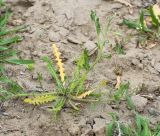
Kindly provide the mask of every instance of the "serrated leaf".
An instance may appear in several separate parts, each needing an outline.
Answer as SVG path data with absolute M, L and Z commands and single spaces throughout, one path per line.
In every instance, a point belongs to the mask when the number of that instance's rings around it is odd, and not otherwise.
M 54 101 L 55 99 L 56 101 L 57 96 L 48 94 L 45 95 L 44 93 L 43 95 L 37 96 L 36 96 L 33 98 L 28 98 L 24 99 L 24 102 L 29 104 L 38 105 L 44 104 L 50 102 Z
M 95 89 L 91 90 L 85 92 L 78 96 L 77 97 L 77 98 L 82 99 L 88 96 L 96 90 L 93 90 Z

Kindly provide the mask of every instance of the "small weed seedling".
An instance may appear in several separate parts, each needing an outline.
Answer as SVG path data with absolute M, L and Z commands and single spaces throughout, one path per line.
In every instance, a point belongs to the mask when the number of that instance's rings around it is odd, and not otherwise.
M 107 125 L 106 132 L 106 136 L 160 136 L 160 133 L 159 124 L 158 124 L 156 129 L 155 130 L 151 130 L 149 127 L 149 123 L 148 120 L 140 115 L 136 114 L 135 121 L 135 125 L 130 126 L 132 125 L 130 124 L 131 125 L 126 125 L 118 120 L 118 118 L 114 115 L 116 114 L 112 114 L 112 122 Z
M 119 87 L 117 88 L 115 88 L 117 89 L 113 92 L 111 101 L 112 101 L 118 104 L 118 102 L 119 104 L 121 100 L 125 99 L 128 92 L 129 87 L 129 83 L 121 83 Z
M 112 117 L 112 121 L 107 125 L 106 132 L 106 136 L 160 136 L 160 127 L 159 122 L 153 131 L 150 127 L 149 129 L 149 121 L 145 118 L 140 115 L 136 112 L 136 108 L 130 96 L 128 91 L 129 87 L 129 83 L 124 84 L 123 82 L 116 90 L 113 94 L 112 97 L 112 102 L 116 102 L 114 103 L 119 104 L 121 100 L 125 99 L 126 101 L 127 107 L 132 110 L 133 114 L 135 114 L 135 122 L 132 124 L 128 125 L 123 123 L 124 122 L 119 121 L 118 115 L 114 113 L 110 113 L 110 114 Z
M 132 134 L 132 130 L 131 130 L 130 126 L 125 125 L 121 122 L 119 120 L 117 115 L 113 113 L 110 113 L 110 114 L 112 117 L 112 121 L 107 125 L 106 132 L 106 136 L 132 136 L 134 135 L 130 135 Z
M 137 21 L 133 21 L 126 19 L 123 20 L 123 24 L 127 25 L 129 28 L 136 29 L 139 33 L 139 38 L 138 42 L 142 45 L 144 45 L 148 43 L 148 42 L 152 42 L 152 44 L 154 43 L 158 43 L 159 40 L 158 40 L 160 36 L 160 8 L 157 4 L 152 6 L 147 9 L 141 11 L 139 16 L 139 20 Z
M 120 42 L 116 42 L 116 44 L 114 48 L 113 49 L 117 54 L 121 54 L 124 55 L 125 54 L 125 50 L 123 44 Z
M 52 62 L 52 60 L 47 57 L 42 58 L 47 64 L 48 69 L 50 72 L 53 78 L 56 82 L 56 87 L 54 91 L 52 92 L 45 93 L 41 94 L 32 95 L 33 97 L 26 98 L 24 101 L 26 103 L 37 105 L 43 104 L 49 102 L 55 101 L 53 107 L 54 114 L 55 113 L 59 113 L 66 104 L 70 105 L 73 109 L 78 110 L 80 110 L 79 109 L 76 104 L 77 101 L 82 102 L 94 102 L 99 100 L 97 98 L 92 99 L 90 98 L 86 99 L 87 96 L 91 96 L 97 88 L 89 89 L 91 90 L 86 90 L 85 86 L 85 82 L 87 79 L 88 74 L 102 58 L 105 44 L 104 36 L 103 34 L 103 39 L 101 39 L 102 33 L 101 27 L 99 22 L 99 18 L 97 17 L 96 12 L 92 11 L 91 14 L 91 18 L 94 23 L 95 23 L 97 36 L 98 40 L 97 44 L 98 52 L 96 57 L 94 61 L 92 62 L 90 61 L 89 54 L 87 50 L 85 50 L 76 62 L 76 68 L 73 76 L 71 80 L 67 78 L 63 65 L 61 57 L 61 52 L 60 54 L 59 50 L 55 44 L 53 44 L 53 53 L 55 58 L 57 62 L 57 69 Z M 60 72 L 59 73 L 59 74 L 56 73 Z
M 16 82 L 12 81 L 6 76 L 5 71 L 4 64 L 8 63 L 15 64 L 30 64 L 34 62 L 31 60 L 13 59 L 13 57 L 16 57 L 17 53 L 17 51 L 13 50 L 11 46 L 14 43 L 16 43 L 22 40 L 22 37 L 14 34 L 19 31 L 22 31 L 27 27 L 23 26 L 17 27 L 12 29 L 8 29 L 7 25 L 9 18 L 11 15 L 11 14 L 6 8 L 6 12 L 5 13 L 1 13 L 0 20 L 0 83 L 2 83 L 0 87 L 0 101 L 2 100 L 11 98 L 13 96 L 18 93 L 22 93 L 22 87 L 19 86 Z M 2 1 L 4 0 L 0 0 L 0 9 L 3 5 L 4 9 L 5 3 Z M 7 36 L 9 38 L 6 38 L 6 34 Z M 12 34 L 12 36 L 9 35 Z M 7 91 L 6 89 L 7 87 Z

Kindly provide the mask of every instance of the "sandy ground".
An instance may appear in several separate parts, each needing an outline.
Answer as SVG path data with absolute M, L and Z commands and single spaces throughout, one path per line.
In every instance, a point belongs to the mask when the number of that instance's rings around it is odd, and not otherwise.
M 8 0 L 9 5 L 14 12 L 12 25 L 26 24 L 30 26 L 28 32 L 23 33 L 24 40 L 14 47 L 20 51 L 21 51 L 20 56 L 22 58 L 36 60 L 35 69 L 31 72 L 24 66 L 7 66 L 8 75 L 24 87 L 25 90 L 33 90 L 42 91 L 37 80 L 37 72 L 41 72 L 43 75 L 43 86 L 45 90 L 54 90 L 54 84 L 50 74 L 46 69 L 46 65 L 41 59 L 44 55 L 53 58 L 51 43 L 56 43 L 62 53 L 65 66 L 65 70 L 68 76 L 71 77 L 75 67 L 74 62 L 75 58 L 80 55 L 84 48 L 93 49 L 95 45 L 96 38 L 94 26 L 90 19 L 90 11 L 95 9 L 103 25 L 106 17 L 116 15 L 112 22 L 112 26 L 113 32 L 121 33 L 123 38 L 127 37 L 130 33 L 136 33 L 126 27 L 118 25 L 122 22 L 123 18 L 134 19 L 138 17 L 138 13 L 140 9 L 155 2 L 151 0 L 147 2 L 142 0 L 132 0 L 128 2 L 133 6 L 132 8 L 121 3 L 111 0 L 28 0 Z M 120 116 L 120 120 L 124 122 L 132 122 L 132 115 L 126 107 L 124 102 L 121 103 L 120 108 L 116 109 L 111 105 L 102 102 L 94 105 L 84 104 L 82 110 L 78 112 L 65 108 L 61 113 L 60 118 L 54 120 L 51 112 L 44 111 L 45 107 L 46 106 L 36 107 L 25 104 L 19 100 L 14 100 L 9 102 L 5 102 L 0 112 L 0 136 L 105 136 L 105 130 L 106 124 L 110 122 L 112 118 L 107 114 L 110 112 L 116 112 Z M 111 50 L 110 44 L 114 45 L 115 37 L 112 32 L 105 38 L 111 42 L 106 45 L 105 53 L 112 53 L 112 59 L 103 59 L 90 74 L 89 77 L 90 84 L 94 86 L 101 80 L 106 80 L 110 81 L 112 85 L 115 85 L 116 79 L 115 69 L 118 68 L 122 69 L 122 82 L 129 81 L 130 83 L 130 91 L 135 97 L 138 93 L 140 97 L 139 101 L 140 105 L 140 112 L 149 118 L 152 126 L 160 121 L 160 46 L 157 46 L 151 49 L 137 48 L 136 38 L 132 37 L 129 41 L 125 43 L 125 55 L 118 55 Z M 108 91 L 106 87 L 105 91 Z

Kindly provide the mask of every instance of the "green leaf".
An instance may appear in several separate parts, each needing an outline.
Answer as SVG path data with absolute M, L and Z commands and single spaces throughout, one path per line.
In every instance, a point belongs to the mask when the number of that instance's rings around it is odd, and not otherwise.
M 151 136 L 151 132 L 149 128 L 149 124 L 147 120 L 141 116 L 137 114 L 136 117 L 136 127 L 138 128 L 136 128 L 138 135 L 139 136 Z
M 53 108 L 53 110 L 56 115 L 61 111 L 65 104 L 65 100 L 66 102 L 65 98 L 61 97 L 58 99 L 57 99 Z
M 83 53 L 80 57 L 78 61 L 77 62 L 77 67 L 78 65 L 79 69 L 83 69 L 83 68 L 87 70 L 91 69 L 90 68 L 89 59 L 89 55 L 87 50 L 85 49 Z
M 120 128 L 122 132 L 123 135 L 126 136 L 132 136 L 132 132 L 130 126 L 126 125 L 122 123 L 120 123 Z
M 157 125 L 157 126 L 154 132 L 154 136 L 160 136 L 160 121 Z
M 14 95 L 10 92 L 1 88 L 0 89 L 0 103 L 2 100 L 6 100 L 13 96 Z
M 23 94 L 24 93 L 23 88 L 24 87 L 22 87 L 16 82 L 12 81 L 12 83 L 9 83 L 8 86 L 8 90 L 14 94 L 16 95 L 17 94 Z
M 91 16 L 91 20 L 95 23 L 97 35 L 99 35 L 101 31 L 101 28 L 98 16 L 97 17 L 96 11 L 91 11 L 91 15 L 89 16 Z
M 4 29 L 0 31 L 0 36 L 7 35 L 7 34 L 16 33 L 17 32 L 26 30 L 27 26 L 25 25 L 21 25 L 23 26 L 14 27 L 16 28 L 10 29 L 4 28 Z
M 137 22 L 131 21 L 127 19 L 123 19 L 122 25 L 123 24 L 124 24 L 128 26 L 130 28 L 139 30 L 140 28 L 140 26 Z
M 8 49 L 9 48 L 0 46 L 0 51 L 3 51 Z
M 3 83 L 12 83 L 12 81 L 6 76 L 1 76 L 0 78 L 0 82 Z
M 4 6 L 5 5 L 4 0 L 0 0 L 0 7 Z
M 0 29 L 4 27 L 5 27 L 8 22 L 9 18 L 11 15 L 11 13 L 7 12 L 6 11 L 5 15 L 0 17 Z
M 115 92 L 113 96 L 113 100 L 116 102 L 118 102 L 122 99 L 120 98 L 123 98 L 124 94 L 128 91 L 129 87 L 129 83 L 125 83 L 127 84 L 121 84 L 120 86 Z
M 135 106 L 130 96 L 126 96 L 127 104 L 127 105 L 131 110 L 135 110 Z
M 150 30 L 147 26 L 144 18 L 144 14 L 143 9 L 140 14 L 140 27 L 142 31 L 147 32 L 152 32 L 152 30 Z
M 118 54 L 126 55 L 125 54 L 124 48 L 122 44 L 117 42 L 114 48 L 112 49 Z
M 143 9 L 140 14 L 140 22 L 141 28 L 143 31 L 146 27 L 144 18 L 144 14 Z
M 22 40 L 22 37 L 18 36 L 17 36 L 10 38 L 0 39 L 0 46 L 8 45 L 9 44 L 18 42 Z
M 113 136 L 114 134 L 114 130 L 116 129 L 116 125 L 115 122 L 112 122 L 108 124 L 106 131 L 106 136 Z
M 87 79 L 87 75 L 83 75 L 80 79 L 79 77 L 78 83 L 75 90 L 76 90 L 76 95 L 78 95 L 84 92 L 85 90 L 85 82 Z
M 2 52 L 0 55 L 0 62 L 3 61 L 5 61 L 3 60 L 9 57 L 16 56 L 17 52 L 13 50 L 7 50 L 6 52 Z
M 14 94 L 21 93 L 23 92 L 23 88 L 18 84 L 15 82 L 11 80 L 6 76 L 1 76 L 0 79 L 0 83 L 6 84 L 7 86 L 7 91 L 9 91 L 9 92 Z
M 155 13 L 154 9 L 153 8 L 155 7 L 151 6 L 150 5 L 149 11 L 151 15 L 153 25 L 156 25 L 154 26 L 159 27 L 160 23 L 160 19 L 159 18 Z M 154 6 L 155 6 L 155 5 L 154 4 Z
M 61 88 L 62 90 L 63 86 L 63 85 L 56 72 L 57 72 L 57 71 L 52 62 L 48 57 L 43 57 L 43 61 L 47 63 L 47 67 L 52 76 L 55 80 L 59 89 Z
M 4 67 L 1 63 L 0 66 L 0 74 L 4 72 Z
M 9 60 L 5 60 L 6 62 L 19 65 L 22 64 L 33 64 L 35 62 L 32 60 L 27 60 L 15 59 L 11 59 Z

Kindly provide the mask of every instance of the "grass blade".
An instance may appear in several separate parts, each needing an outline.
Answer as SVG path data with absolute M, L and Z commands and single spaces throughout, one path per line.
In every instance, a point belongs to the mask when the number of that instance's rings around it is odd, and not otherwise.
M 22 64 L 33 64 L 35 62 L 32 60 L 27 60 L 15 59 L 11 59 L 9 60 L 5 60 L 6 62 L 19 65 Z
M 7 12 L 6 13 L 4 16 L 0 17 L 0 29 L 4 27 L 5 27 L 8 22 L 9 18 L 11 15 L 11 13 Z
M 55 80 L 57 84 L 58 88 L 63 88 L 63 85 L 61 81 L 57 75 L 56 71 L 57 73 L 57 71 L 52 62 L 48 57 L 43 57 L 43 62 L 44 60 L 47 64 L 47 67 L 50 72 L 52 76 Z
M 17 36 L 10 38 L 0 39 L 0 46 L 8 45 L 9 44 L 18 42 L 22 40 L 22 37 L 18 36 Z
M 12 83 L 12 81 L 6 76 L 1 76 L 0 78 L 0 82 L 3 83 Z
M 149 9 L 150 15 L 151 13 L 152 22 L 154 26 L 159 27 L 160 24 L 160 20 L 158 16 L 157 17 L 154 11 L 154 6 L 151 6 Z
M 4 51 L 8 49 L 7 47 L 0 46 L 0 51 Z
M 17 32 L 26 30 L 27 26 L 23 25 L 25 26 L 21 26 L 11 29 L 5 29 L 1 31 L 0 32 L 0 36 L 3 36 L 8 34 L 15 33 Z
M 113 136 L 114 134 L 114 130 L 116 126 L 115 127 L 115 122 L 112 121 L 111 124 L 110 122 L 106 129 L 106 136 Z
M 3 61 L 5 61 L 3 60 L 9 57 L 16 56 L 17 52 L 13 50 L 7 50 L 7 52 L 4 52 L 0 54 L 0 62 Z
M 59 98 L 58 100 L 57 98 L 55 105 L 54 104 L 53 111 L 55 112 L 55 116 L 56 115 L 61 111 L 65 104 L 65 98 Z

